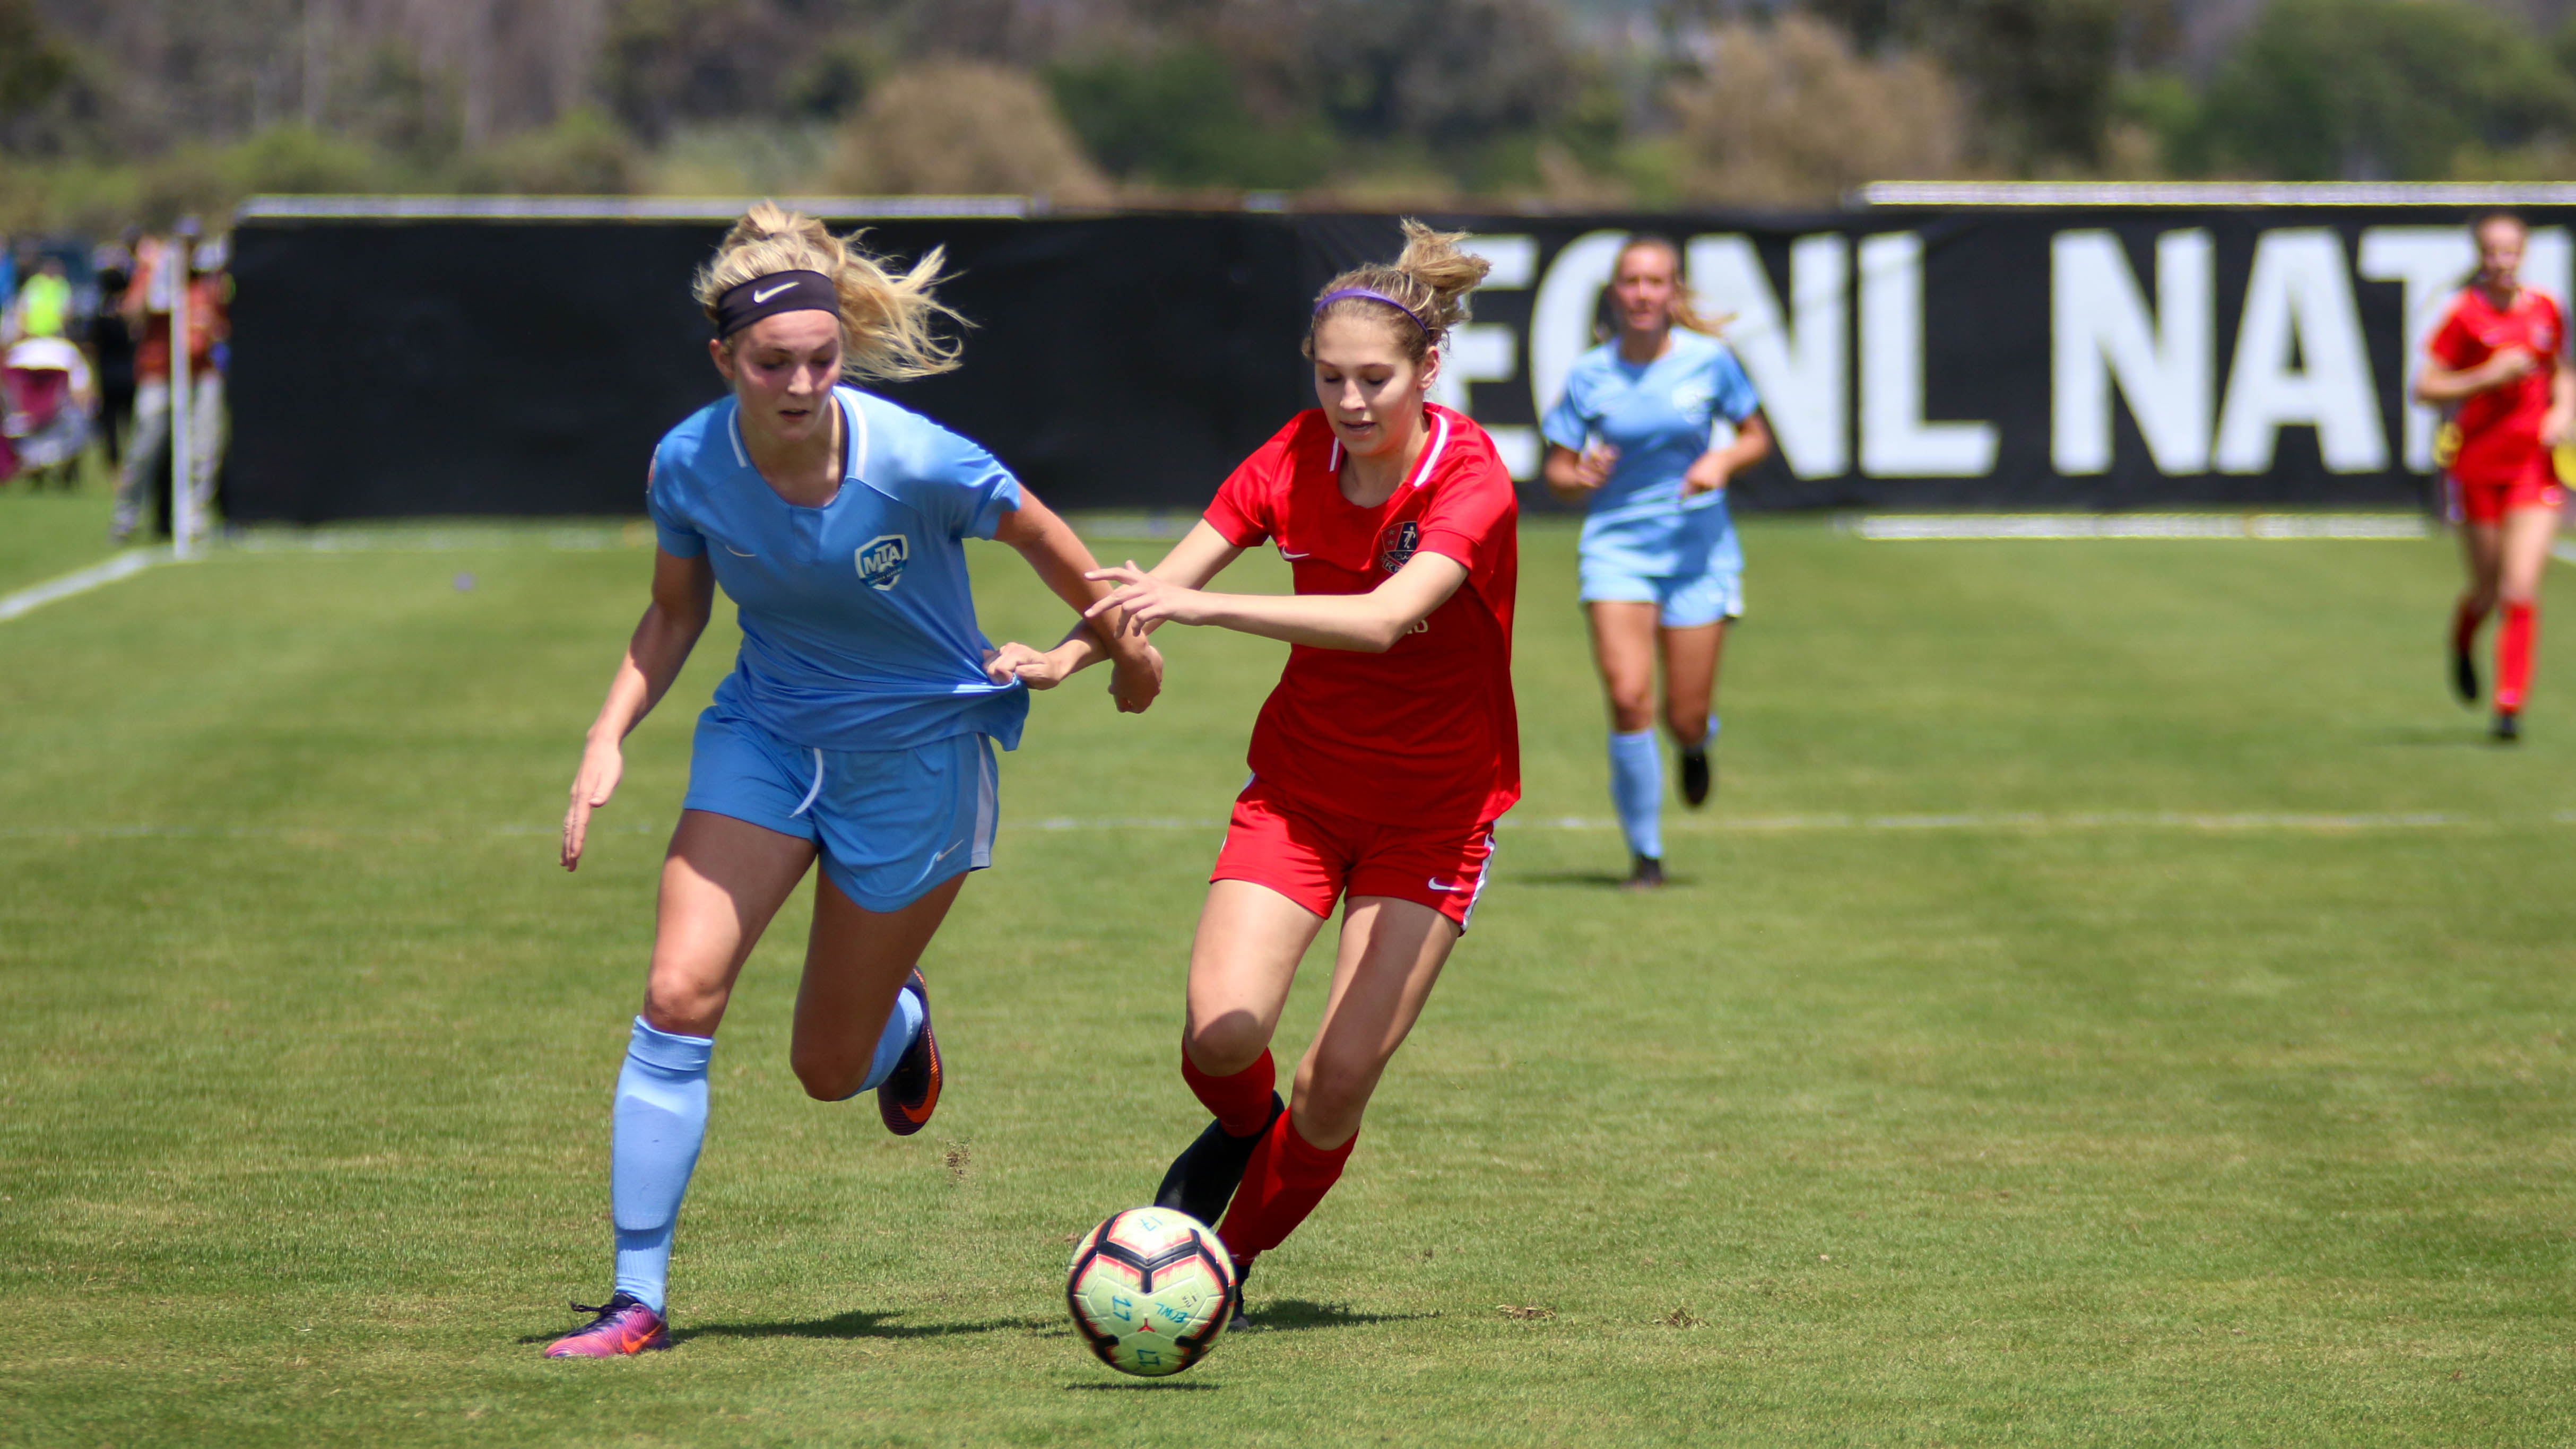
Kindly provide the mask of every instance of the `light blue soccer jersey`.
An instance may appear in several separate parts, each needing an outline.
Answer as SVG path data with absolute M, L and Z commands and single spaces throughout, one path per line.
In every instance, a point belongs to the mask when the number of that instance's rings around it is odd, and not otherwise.
M 1582 354 L 1570 371 L 1563 396 L 1544 418 L 1542 430 L 1547 442 L 1581 452 L 1590 438 L 1609 443 L 1620 451 L 1607 483 L 1589 500 L 1580 546 L 1585 562 L 1649 578 L 1741 569 L 1741 551 L 1733 532 L 1723 489 L 1684 499 L 1681 481 L 1690 464 L 1709 449 L 1712 425 L 1719 417 L 1738 425 L 1761 405 L 1752 383 L 1731 350 L 1710 336 L 1677 327 L 1665 355 L 1643 366 L 1620 359 L 1615 339 Z
M 824 751 L 891 751 L 977 732 L 1015 749 L 1029 706 L 1023 685 L 991 683 L 981 664 L 987 641 L 977 625 L 962 539 L 992 537 L 1003 512 L 1020 506 L 1018 481 L 982 447 L 900 406 L 845 386 L 835 389 L 847 430 L 845 482 L 831 502 L 811 509 L 783 501 L 750 463 L 732 397 L 708 405 L 668 432 L 656 451 L 648 504 L 662 549 L 681 557 L 710 557 L 718 583 L 737 606 L 743 643 L 734 669 L 714 697 L 786 742 Z

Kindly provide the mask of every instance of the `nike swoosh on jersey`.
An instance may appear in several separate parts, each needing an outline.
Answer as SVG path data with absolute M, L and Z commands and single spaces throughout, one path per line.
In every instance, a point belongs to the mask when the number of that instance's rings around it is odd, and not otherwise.
M 1283 548 L 1279 551 L 1283 559 L 1296 560 L 1311 557 L 1311 551 L 1301 552 L 1293 552 Z
M 748 558 L 757 557 L 756 553 L 733 549 L 727 542 L 724 546 L 728 552 L 736 556 Z
M 793 287 L 795 283 L 790 281 L 766 290 L 755 290 L 752 295 L 752 303 L 757 304 L 764 303 L 771 298 Z

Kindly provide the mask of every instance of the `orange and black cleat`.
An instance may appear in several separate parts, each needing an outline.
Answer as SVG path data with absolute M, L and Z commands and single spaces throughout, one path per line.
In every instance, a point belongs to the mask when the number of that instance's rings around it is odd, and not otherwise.
M 943 1081 L 942 1065 L 930 1018 L 926 984 L 916 968 L 901 989 L 913 993 L 922 1007 L 922 1022 L 919 1032 L 889 1077 L 875 1090 L 881 1117 L 888 1130 L 898 1136 L 910 1136 L 926 1126 L 936 1109 Z
M 571 1304 L 575 1311 L 598 1315 L 590 1325 L 553 1342 L 545 1351 L 545 1357 L 615 1357 L 669 1349 L 672 1344 L 664 1318 L 648 1306 L 623 1291 L 616 1293 L 605 1306 Z

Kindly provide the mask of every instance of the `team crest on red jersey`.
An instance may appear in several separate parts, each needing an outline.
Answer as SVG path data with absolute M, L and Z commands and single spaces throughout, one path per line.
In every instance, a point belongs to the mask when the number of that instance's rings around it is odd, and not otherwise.
M 1383 531 L 1379 540 L 1381 566 L 1390 574 L 1401 570 L 1417 550 L 1420 538 L 1420 529 L 1417 521 L 1407 520 L 1391 525 Z

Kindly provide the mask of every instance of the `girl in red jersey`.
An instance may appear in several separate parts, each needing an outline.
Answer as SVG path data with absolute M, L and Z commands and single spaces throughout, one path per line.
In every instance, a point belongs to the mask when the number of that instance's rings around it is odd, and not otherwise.
M 2476 702 L 2480 684 L 2471 651 L 2478 629 L 2501 602 L 2504 616 L 2497 643 L 2494 738 L 2518 740 L 2536 636 L 2537 596 L 2564 495 L 2553 468 L 2552 451 L 2576 435 L 2576 376 L 2565 363 L 2566 326 L 2559 302 L 2517 281 L 2528 230 L 2511 212 L 2481 215 L 2471 226 L 2479 252 L 2479 273 L 2455 299 L 2414 385 L 2417 399 L 2453 409 L 2460 442 L 2447 470 L 2454 518 L 2462 523 L 2469 584 L 2456 606 L 2451 638 L 2454 685 L 2464 702 Z
M 1124 609 L 1130 630 L 1162 624 L 1214 625 L 1291 643 L 1289 663 L 1255 724 L 1248 757 L 1254 775 L 1235 803 L 1192 950 L 1181 1074 L 1216 1119 L 1170 1169 L 1156 1201 L 1212 1223 L 1243 1271 L 1297 1227 L 1340 1176 L 1379 1076 L 1417 1019 L 1484 886 L 1498 818 L 1520 795 L 1517 724 L 1508 663 L 1517 565 L 1514 485 L 1485 433 L 1465 415 L 1425 402 L 1447 337 L 1488 266 L 1445 235 L 1408 220 L 1400 259 L 1336 276 L 1316 300 L 1306 344 L 1320 407 L 1300 414 L 1226 479 L 1201 521 L 1150 574 L 1130 564 L 1090 575 L 1118 583 L 1091 616 Z M 1289 1103 L 1278 1100 L 1270 1044 L 1300 960 L 1339 900 L 1345 915 L 1322 1024 L 1297 1067 Z M 1202 588 L 1245 550 L 1267 541 L 1294 567 L 1294 596 L 1216 594 Z

